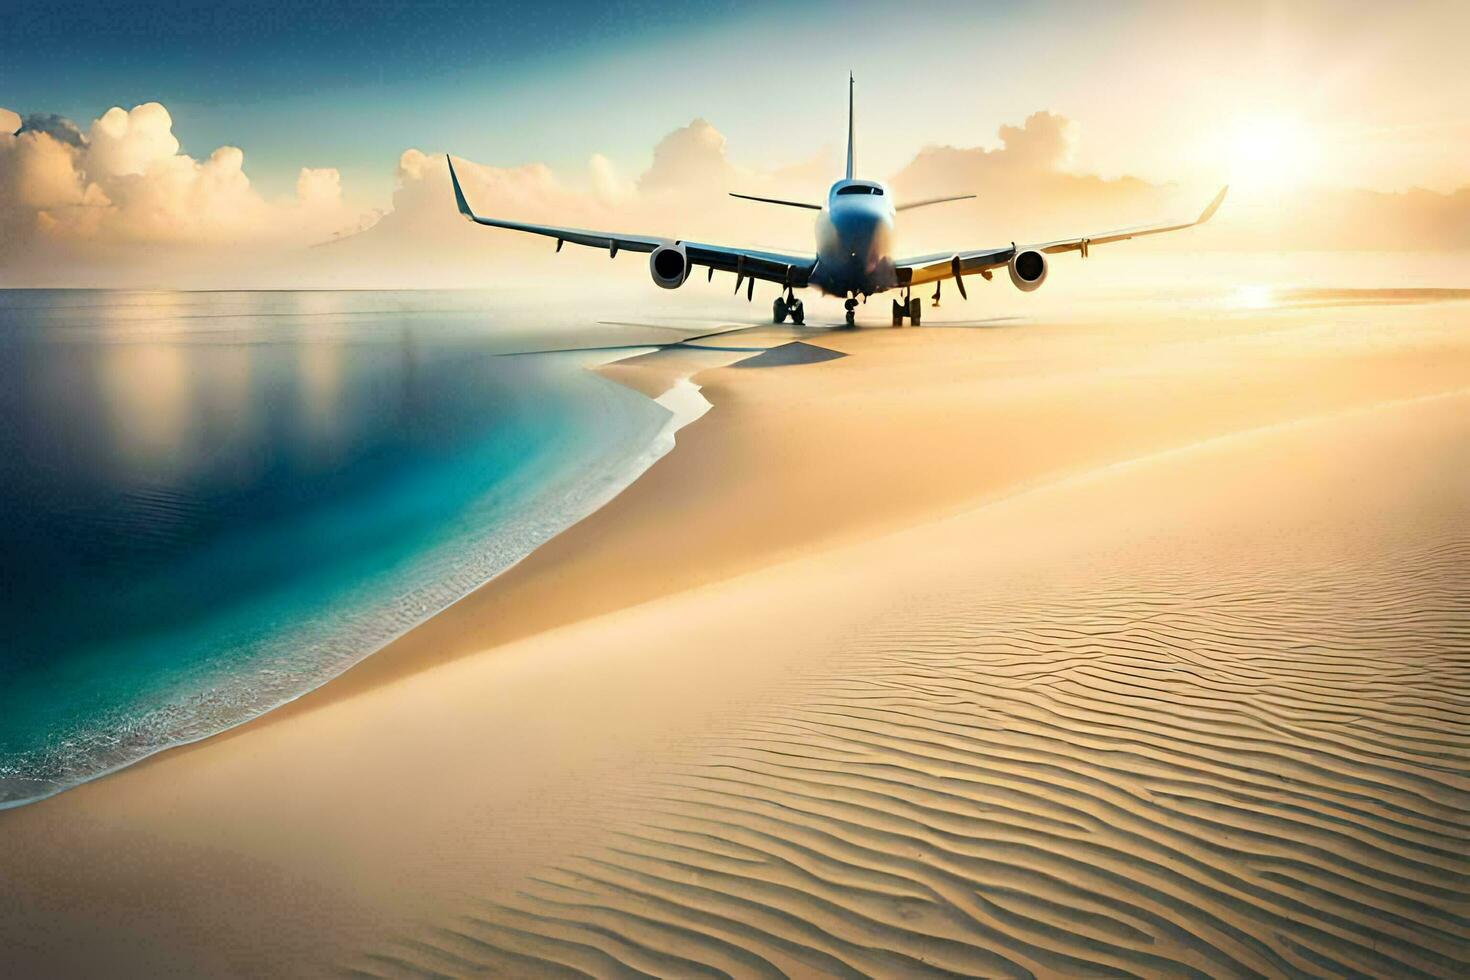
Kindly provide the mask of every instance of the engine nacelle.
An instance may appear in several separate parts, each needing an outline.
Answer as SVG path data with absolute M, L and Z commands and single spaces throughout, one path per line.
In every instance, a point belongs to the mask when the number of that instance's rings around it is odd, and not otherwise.
M 1048 272 L 1048 264 L 1043 253 L 1033 249 L 1024 249 L 1016 252 L 1008 264 L 1009 275 L 1012 282 L 1021 291 L 1030 292 L 1039 288 L 1045 280 Z
M 688 277 L 691 269 L 686 250 L 681 242 L 670 245 L 661 245 L 651 253 L 649 262 L 650 272 L 655 283 L 664 289 L 675 289 L 682 285 Z

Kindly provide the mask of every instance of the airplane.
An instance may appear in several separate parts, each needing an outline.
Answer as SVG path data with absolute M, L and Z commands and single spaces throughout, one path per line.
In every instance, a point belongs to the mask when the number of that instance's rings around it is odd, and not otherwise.
M 518 222 L 479 216 L 469 206 L 450 159 L 446 154 L 458 211 L 472 223 L 556 238 L 558 253 L 566 242 L 605 249 L 615 258 L 620 250 L 650 254 L 649 271 L 657 286 L 676 289 L 688 279 L 694 266 L 707 266 L 710 280 L 717 270 L 736 274 L 735 293 L 745 284 L 749 302 L 757 280 L 779 284 L 783 289 L 773 303 L 773 322 L 804 324 L 804 305 L 794 290 L 814 287 L 828 295 L 845 297 L 846 324 L 854 327 L 858 300 L 890 290 L 903 289 L 903 301 L 893 300 L 892 326 L 899 327 L 906 317 L 914 327 L 921 324 L 922 300 L 912 296 L 912 287 L 935 282 L 934 304 L 938 306 L 941 281 L 953 278 L 962 298 L 968 299 L 964 276 L 976 274 L 989 281 L 995 269 L 1006 266 L 1012 283 L 1025 293 L 1038 289 L 1048 277 L 1048 255 L 1076 251 L 1085 259 L 1093 246 L 1189 228 L 1206 222 L 1217 212 L 1229 188 L 1225 186 L 1195 221 L 1147 226 L 1018 247 L 1014 242 L 1002 247 L 936 253 L 908 258 L 891 257 L 897 212 L 976 197 L 972 194 L 896 203 L 884 183 L 856 178 L 854 132 L 854 79 L 850 72 L 846 176 L 832 185 L 824 205 L 731 193 L 741 199 L 817 211 L 815 255 L 797 255 L 712 245 L 659 237 L 620 234 Z

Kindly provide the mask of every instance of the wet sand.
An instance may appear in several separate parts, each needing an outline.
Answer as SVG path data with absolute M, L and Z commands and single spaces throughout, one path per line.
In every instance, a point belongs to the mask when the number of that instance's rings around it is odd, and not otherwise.
M 21 810 L 0 813 L 5 865 L 0 947 L 22 973 L 658 975 L 1456 975 L 1465 967 L 1470 825 L 1470 308 L 1463 301 L 1364 303 L 1357 297 L 1268 310 L 1135 311 L 894 331 L 803 332 L 801 340 L 848 356 L 699 373 L 713 411 L 678 434 L 679 447 L 616 500 L 472 596 L 324 688 L 259 721 Z M 713 354 L 676 350 L 608 370 L 650 393 Z M 794 334 L 755 330 L 740 343 L 776 345 Z

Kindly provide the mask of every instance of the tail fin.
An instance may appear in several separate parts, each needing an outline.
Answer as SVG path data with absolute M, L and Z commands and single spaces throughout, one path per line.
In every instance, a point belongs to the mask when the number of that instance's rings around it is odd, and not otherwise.
M 854 131 L 853 106 L 853 97 L 854 80 L 851 71 L 849 77 L 849 118 L 846 173 L 846 179 L 851 180 L 855 178 Z

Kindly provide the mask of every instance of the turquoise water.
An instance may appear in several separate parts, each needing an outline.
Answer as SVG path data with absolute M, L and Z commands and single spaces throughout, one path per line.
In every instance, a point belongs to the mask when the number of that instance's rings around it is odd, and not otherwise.
M 413 293 L 151 293 L 75 291 L 0 291 L 0 787 L 0 806 L 36 799 L 174 745 L 228 728 L 311 689 L 495 575 L 612 496 L 672 445 L 671 412 L 585 369 L 607 356 L 575 352 L 501 357 L 534 337 L 542 347 L 600 342 L 598 328 L 507 313 L 485 295 Z

